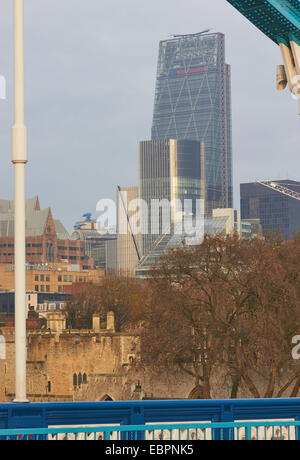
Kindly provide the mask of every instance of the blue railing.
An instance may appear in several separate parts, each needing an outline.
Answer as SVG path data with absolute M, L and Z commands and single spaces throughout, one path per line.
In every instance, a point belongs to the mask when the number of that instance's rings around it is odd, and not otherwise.
M 300 427 L 300 422 L 258 422 L 224 423 L 165 424 L 161 424 L 137 426 L 132 425 L 126 426 L 109 426 L 87 427 L 58 428 L 46 429 L 0 430 L 0 437 L 5 440 L 103 440 L 107 441 L 132 440 L 137 440 L 141 438 L 140 433 L 143 439 L 151 441 L 179 441 L 222 440 L 228 439 L 228 431 L 230 431 L 230 440 L 296 440 L 296 428 Z
M 283 436 L 288 438 L 292 436 L 300 441 L 300 399 L 292 398 L 290 399 L 213 400 L 206 401 L 200 400 L 140 401 L 105 402 L 93 403 L 54 403 L 0 404 L 0 438 L 31 435 L 34 440 L 38 436 L 70 436 L 77 432 L 84 436 L 88 433 L 100 436 L 105 440 L 111 432 L 123 439 L 144 439 L 149 435 L 150 427 L 158 423 L 156 432 L 162 429 L 162 436 L 166 435 L 166 430 L 195 430 L 189 432 L 189 436 L 199 437 L 201 429 L 207 438 L 210 432 L 213 439 L 234 439 L 241 437 L 249 438 L 257 435 L 262 436 L 265 429 L 268 436 L 277 437 Z

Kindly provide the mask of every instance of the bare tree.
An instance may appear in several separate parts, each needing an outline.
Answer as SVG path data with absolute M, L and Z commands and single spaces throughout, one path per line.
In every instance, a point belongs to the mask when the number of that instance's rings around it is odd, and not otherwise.
M 231 380 L 231 398 L 237 397 L 242 382 L 254 397 L 271 397 L 280 383 L 284 382 L 279 394 L 293 375 L 290 385 L 294 384 L 292 394 L 299 390 L 299 371 L 296 363 L 291 361 L 291 339 L 299 326 L 299 258 L 300 246 L 298 238 L 284 243 L 280 238 L 243 240 L 235 236 L 207 236 L 200 246 L 179 248 L 171 251 L 152 272 L 151 285 L 152 299 L 148 306 L 142 338 L 144 360 L 154 366 L 178 368 L 194 377 L 198 396 L 207 398 L 211 397 L 211 376 L 214 368 L 224 366 Z

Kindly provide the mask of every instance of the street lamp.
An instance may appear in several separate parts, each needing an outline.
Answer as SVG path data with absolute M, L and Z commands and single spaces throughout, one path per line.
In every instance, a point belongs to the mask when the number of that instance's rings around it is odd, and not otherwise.
M 14 125 L 12 129 L 12 162 L 14 166 L 14 179 L 15 233 L 14 238 L 15 246 L 14 250 L 15 256 L 15 402 L 27 402 L 26 393 L 26 257 L 25 234 L 25 165 L 27 162 L 27 134 L 24 122 L 24 0 L 14 0 Z

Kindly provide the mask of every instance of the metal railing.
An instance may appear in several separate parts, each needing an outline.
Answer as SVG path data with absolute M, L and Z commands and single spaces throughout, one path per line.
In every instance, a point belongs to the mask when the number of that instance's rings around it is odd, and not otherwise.
M 296 427 L 300 427 L 300 422 L 291 421 L 275 422 L 251 422 L 229 423 L 203 423 L 181 424 L 158 424 L 144 425 L 80 427 L 37 429 L 26 429 L 0 430 L 0 437 L 4 440 L 98 440 L 110 441 L 133 440 L 145 439 L 147 441 L 189 441 L 212 440 L 296 440 Z
M 127 440 L 161 440 L 173 438 L 194 440 L 225 439 L 229 440 L 238 439 L 278 439 L 295 439 L 300 440 L 300 398 L 295 398 L 283 399 L 210 400 L 166 400 L 101 402 L 21 403 L 0 404 L 0 439 L 24 438 L 29 439 L 80 439 Z

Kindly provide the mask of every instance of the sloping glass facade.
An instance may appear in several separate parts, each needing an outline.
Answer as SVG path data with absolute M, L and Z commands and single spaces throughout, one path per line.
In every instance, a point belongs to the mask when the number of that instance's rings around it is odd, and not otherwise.
M 205 143 L 205 169 L 206 213 L 211 214 L 212 209 L 222 207 L 232 207 L 232 157 L 230 67 L 225 62 L 225 38 L 223 34 L 215 34 L 186 36 L 160 42 L 152 132 L 152 140 L 175 139 L 201 141 Z

